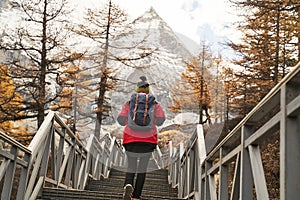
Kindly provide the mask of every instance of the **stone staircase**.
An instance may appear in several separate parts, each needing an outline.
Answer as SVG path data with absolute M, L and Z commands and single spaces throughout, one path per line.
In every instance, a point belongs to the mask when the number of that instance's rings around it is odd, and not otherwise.
M 85 190 L 69 190 L 53 188 L 43 188 L 42 199 L 64 199 L 78 199 L 82 200 L 86 199 L 117 200 L 122 200 L 123 186 L 124 182 L 125 172 L 116 169 L 112 169 L 110 175 L 107 179 L 103 178 L 100 180 L 89 180 Z M 177 188 L 171 188 L 167 180 L 167 170 L 163 169 L 160 169 L 147 173 L 143 191 L 142 196 L 142 200 L 157 200 L 162 199 L 177 200 Z

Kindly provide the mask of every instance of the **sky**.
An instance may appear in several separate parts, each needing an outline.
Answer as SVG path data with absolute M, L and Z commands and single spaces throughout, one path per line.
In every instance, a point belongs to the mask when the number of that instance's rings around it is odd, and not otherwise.
M 241 34 L 234 29 L 233 23 L 238 20 L 237 13 L 233 6 L 231 6 L 228 0 L 112 0 L 112 2 L 118 5 L 127 12 L 131 20 L 132 20 L 142 15 L 152 7 L 155 9 L 158 14 L 172 29 L 176 33 L 178 33 L 186 37 L 192 41 L 197 45 L 199 45 L 199 52 L 201 49 L 200 45 L 204 42 L 209 46 L 212 47 L 212 51 L 216 54 L 220 53 L 228 57 L 232 56 L 233 52 L 223 45 L 224 42 L 229 39 L 237 42 Z M 101 4 L 106 4 L 108 0 L 71 0 L 73 3 L 77 2 L 77 6 L 82 12 L 82 8 L 95 7 L 101 8 Z
M 226 25 L 230 23 L 234 20 L 235 16 L 229 13 L 234 11 L 232 10 L 225 0 L 115 0 L 118 4 L 134 17 L 138 17 L 151 7 L 153 7 L 157 12 L 167 23 L 173 30 L 182 34 L 192 39 L 196 42 L 199 42 L 205 38 L 200 39 L 201 29 L 206 26 L 210 26 L 213 32 L 218 33 L 219 36 L 223 36 L 227 34 L 226 30 L 224 29 Z M 209 38 L 209 35 L 205 36 Z
M 112 0 L 112 2 L 117 4 L 128 13 L 131 19 L 134 19 L 140 16 L 152 7 L 153 7 L 161 18 L 171 27 L 174 32 L 181 34 L 190 39 L 199 45 L 204 41 L 207 44 L 213 48 L 213 51 L 218 51 L 226 54 L 224 47 L 221 43 L 228 39 L 233 40 L 238 40 L 240 34 L 234 29 L 233 24 L 238 19 L 236 10 L 228 2 L 228 0 Z M 99 1 L 90 0 L 91 6 L 96 6 L 99 2 Z M 106 3 L 106 0 L 99 0 L 102 2 Z M 87 1 L 84 1 L 86 6 Z

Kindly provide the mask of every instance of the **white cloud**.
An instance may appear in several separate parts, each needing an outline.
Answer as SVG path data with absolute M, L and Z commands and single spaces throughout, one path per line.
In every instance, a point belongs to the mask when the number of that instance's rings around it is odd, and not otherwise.
M 178 32 L 194 40 L 199 41 L 199 38 L 197 37 L 196 28 L 195 30 L 196 25 L 189 12 L 184 9 L 188 5 L 186 0 L 150 0 L 114 0 L 118 4 L 123 8 L 134 18 L 135 18 L 141 15 L 151 7 L 153 7 L 157 12 L 163 19 L 173 30 L 173 31 Z
M 144 14 L 152 6 L 160 16 L 173 30 L 173 31 L 181 34 L 192 40 L 197 44 L 201 44 L 199 42 L 208 40 L 209 43 L 215 45 L 225 38 L 233 39 L 238 37 L 237 31 L 233 29 L 232 23 L 237 19 L 236 12 L 230 6 L 227 0 L 112 0 L 113 3 L 117 4 L 127 12 L 132 20 Z M 102 7 L 98 4 L 103 4 L 107 3 L 107 0 L 99 0 L 101 1 L 89 0 L 83 1 L 77 0 L 78 6 L 79 8 L 96 7 Z
M 232 9 L 226 0 L 115 0 L 112 2 L 116 3 L 126 10 L 133 19 L 141 15 L 151 7 L 153 7 L 162 18 L 174 31 L 183 35 L 192 40 L 199 45 L 201 41 L 208 40 L 209 44 L 214 43 L 213 45 L 218 46 L 218 43 L 225 38 L 229 38 L 233 40 L 239 37 L 238 36 L 237 31 L 233 29 L 232 23 L 237 19 L 236 11 Z

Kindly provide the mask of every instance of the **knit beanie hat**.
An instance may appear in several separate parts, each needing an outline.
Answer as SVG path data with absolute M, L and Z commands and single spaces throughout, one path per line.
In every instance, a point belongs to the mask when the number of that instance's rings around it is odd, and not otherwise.
M 137 87 L 136 91 L 137 93 L 142 92 L 149 93 L 150 89 L 149 84 L 147 81 L 147 78 L 144 76 L 142 76 L 140 77 L 141 81 L 137 83 Z

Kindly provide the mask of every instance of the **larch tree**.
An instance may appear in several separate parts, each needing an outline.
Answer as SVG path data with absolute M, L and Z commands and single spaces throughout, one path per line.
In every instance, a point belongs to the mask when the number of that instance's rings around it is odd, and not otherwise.
M 0 101 L 0 111 L 1 113 L 0 122 L 10 121 L 13 120 L 18 119 L 19 115 L 21 115 L 22 107 L 22 105 L 20 104 L 22 97 L 15 91 L 15 87 L 14 83 L 12 79 L 9 75 L 9 70 L 7 66 L 1 65 L 0 68 L 0 94 L 1 92 Z
M 236 73 L 239 81 L 237 85 L 237 95 L 235 99 L 236 103 L 240 103 L 239 112 L 240 116 L 245 116 L 270 90 L 276 84 L 282 79 L 287 72 L 289 68 L 293 67 L 298 61 L 298 49 L 299 43 L 298 38 L 299 34 L 297 26 L 299 17 L 296 11 L 300 4 L 295 1 L 289 1 L 269 0 L 265 1 L 244 0 L 240 1 L 231 1 L 241 9 L 247 10 L 244 16 L 244 20 L 240 22 L 238 28 L 243 34 L 240 43 L 229 42 L 228 45 L 240 56 L 232 62 L 242 69 Z
M 207 46 L 203 45 L 202 53 L 200 53 L 198 57 L 194 57 L 189 63 L 188 61 L 186 69 L 182 74 L 181 79 L 179 83 L 173 86 L 172 91 L 173 96 L 172 99 L 172 105 L 169 106 L 171 111 L 175 113 L 184 112 L 193 112 L 199 114 L 199 124 L 210 123 L 209 109 L 211 106 L 211 96 L 210 91 L 207 84 L 211 79 L 210 71 L 206 70 L 212 66 L 212 55 L 210 51 Z M 205 114 L 206 118 L 204 121 L 204 115 Z
M 234 99 L 238 96 L 237 93 L 237 87 L 238 79 L 236 75 L 235 77 L 235 73 L 236 73 L 233 68 L 227 66 L 223 66 L 221 71 L 221 78 L 223 81 L 226 94 L 226 103 L 225 121 L 226 131 L 228 128 L 228 123 L 230 119 L 230 116 L 233 116 L 240 119 L 240 117 L 235 115 L 239 113 L 236 109 L 239 105 L 236 105 L 234 101 Z
M 83 98 L 82 96 L 78 95 L 77 89 L 78 89 L 77 83 L 78 81 L 78 77 L 80 73 L 80 69 L 81 60 L 83 59 L 76 59 L 82 57 L 82 55 L 77 55 L 75 52 L 73 55 L 74 59 L 75 57 L 74 61 L 66 63 L 62 65 L 62 70 L 58 79 L 57 80 L 58 85 L 62 88 L 60 93 L 58 95 L 58 101 L 54 104 L 50 106 L 51 110 L 59 110 L 59 112 L 65 115 L 66 120 L 66 124 L 70 126 L 73 132 L 75 133 L 77 132 L 76 125 L 75 120 L 76 122 L 77 100 L 78 99 Z
M 212 113 L 211 115 L 213 119 L 214 118 L 216 123 L 224 123 L 226 118 L 227 103 L 225 83 L 222 76 L 222 70 L 223 70 L 226 63 L 220 53 L 218 54 L 220 55 L 214 56 L 212 58 L 212 62 L 210 71 L 211 71 L 209 87 L 210 92 L 212 101 L 211 100 Z
M 8 134 L 15 139 L 25 145 L 26 145 L 31 138 L 27 129 L 21 126 L 22 121 L 18 120 L 22 113 L 22 104 L 20 104 L 22 98 L 20 94 L 15 91 L 15 86 L 13 81 L 9 75 L 8 71 L 9 71 L 7 66 L 1 65 L 0 68 L 0 124 L 0 130 Z
M 285 75 L 291 67 L 293 67 L 299 60 L 299 45 L 300 41 L 299 38 L 299 11 L 300 3 L 296 0 L 258 0 L 260 1 L 249 0 L 235 1 L 231 1 L 237 6 L 249 11 L 244 15 L 244 20 L 240 23 L 238 27 L 244 34 L 243 43 L 247 45 L 248 52 L 243 52 L 251 62 L 247 65 L 257 71 L 260 69 L 263 76 L 270 76 L 274 84 L 277 84 Z
M 88 66 L 92 75 L 89 79 L 90 85 L 89 89 L 86 88 L 89 93 L 96 92 L 95 102 L 96 106 L 94 110 L 96 114 L 95 127 L 95 133 L 96 137 L 100 137 L 100 132 L 103 119 L 110 116 L 111 109 L 110 106 L 110 100 L 107 94 L 114 88 L 118 81 L 115 77 L 115 71 L 109 64 L 113 62 L 120 62 L 126 65 L 130 65 L 130 61 L 144 58 L 151 54 L 151 51 L 144 49 L 140 49 L 141 51 L 131 57 L 129 56 L 119 56 L 113 52 L 117 51 L 126 52 L 133 48 L 138 49 L 138 43 L 142 44 L 143 40 L 135 41 L 135 45 L 131 46 L 126 42 L 121 46 L 117 46 L 114 41 L 127 35 L 130 34 L 130 23 L 125 12 L 117 5 L 113 3 L 109 0 L 107 4 L 100 8 L 89 9 L 87 12 L 84 23 L 79 25 L 77 28 L 73 28 L 73 31 L 91 41 L 90 45 L 93 46 L 92 50 L 85 57 L 87 62 L 91 63 L 92 60 L 94 64 L 89 64 Z
M 16 91 L 23 96 L 22 104 L 23 115 L 19 118 L 37 118 L 37 128 L 43 123 L 46 112 L 52 104 L 56 104 L 59 99 L 59 95 L 62 91 L 62 87 L 56 83 L 65 64 L 79 58 L 74 56 L 74 51 L 68 46 L 72 46 L 72 43 L 67 43 L 72 36 L 71 32 L 66 29 L 66 24 L 71 23 L 66 20 L 69 13 L 66 0 L 26 0 L 22 1 L 14 1 L 11 8 L 2 13 L 12 12 L 15 15 L 20 17 L 18 23 L 7 26 L 0 40 L 0 49 L 5 51 L 8 55 L 12 55 L 5 61 L 9 67 L 10 75 L 16 83 Z

